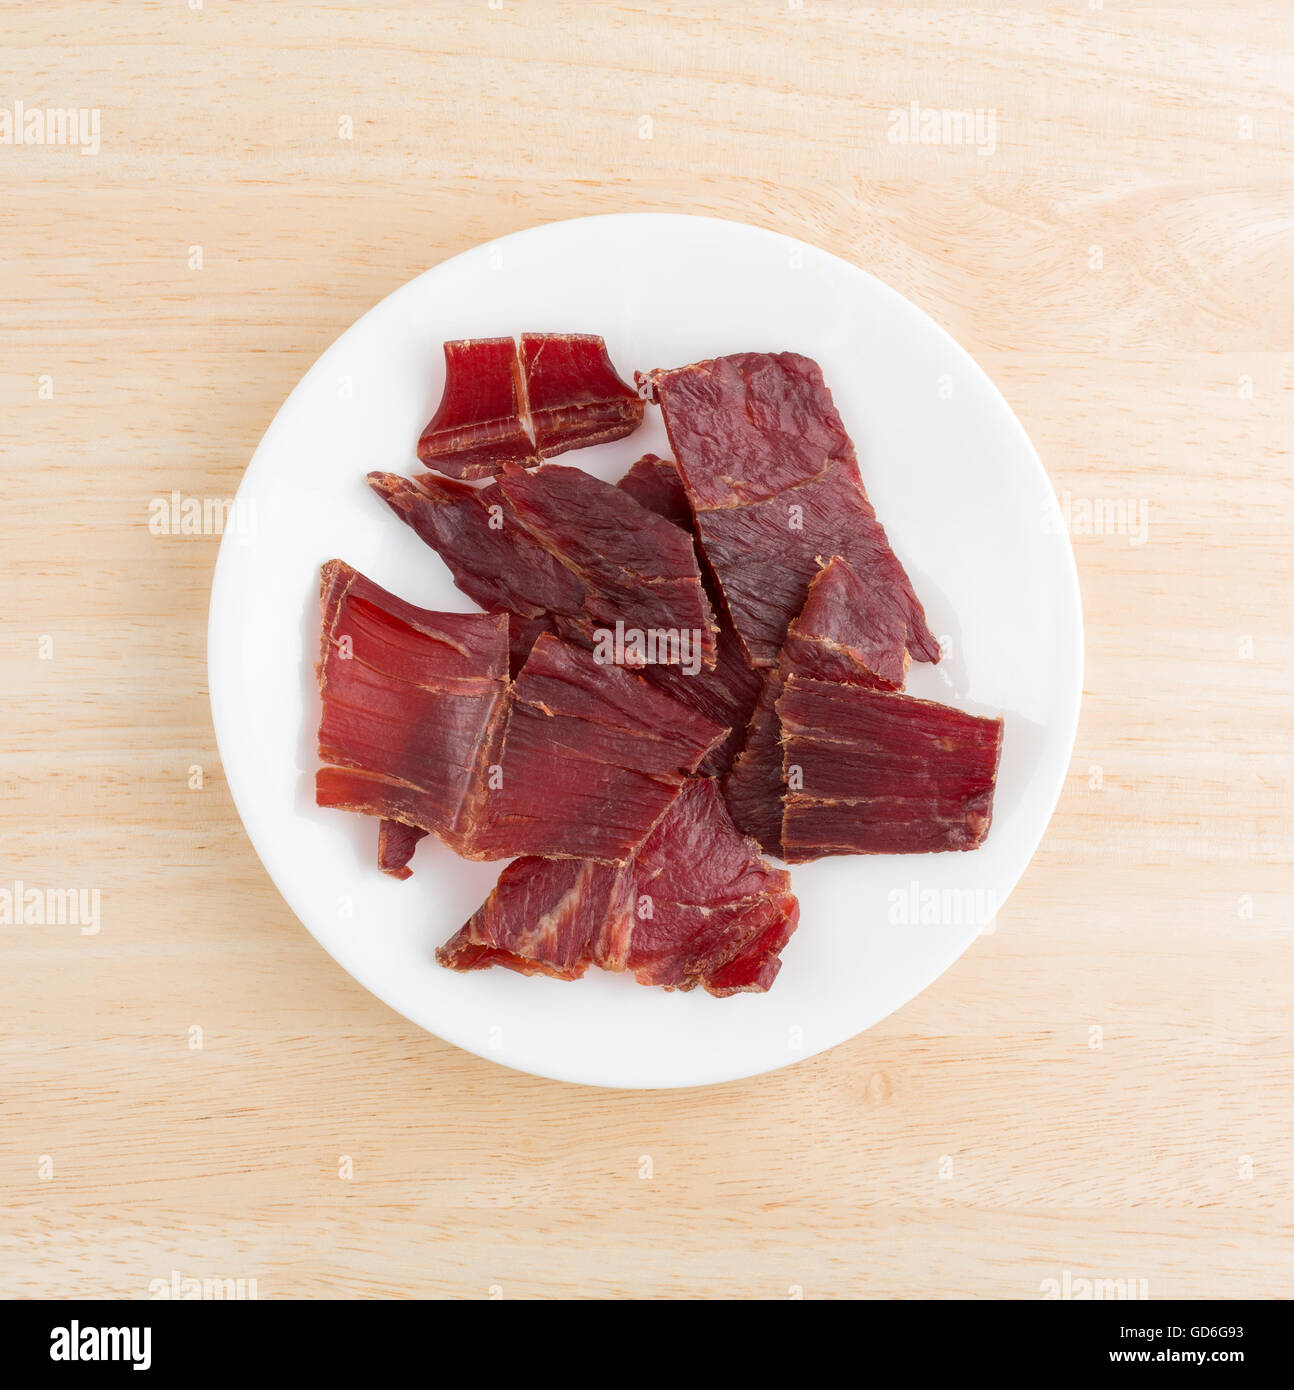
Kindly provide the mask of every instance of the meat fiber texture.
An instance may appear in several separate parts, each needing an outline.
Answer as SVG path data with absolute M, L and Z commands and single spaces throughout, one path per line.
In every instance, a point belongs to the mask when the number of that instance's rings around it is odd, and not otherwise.
M 724 994 L 745 988 L 766 988 L 777 968 L 774 961 L 798 922 L 798 904 L 791 892 L 789 874 L 764 862 L 753 843 L 740 834 L 730 818 L 715 780 L 690 782 L 673 811 L 641 847 L 634 864 L 635 915 L 628 940 L 607 932 L 599 942 L 598 961 L 606 969 L 628 969 L 640 983 L 688 990 L 700 982 L 712 993 Z
M 702 578 L 717 625 L 715 667 L 694 673 L 670 666 L 654 666 L 643 671 L 650 681 L 686 705 L 729 728 L 728 736 L 704 761 L 699 770 L 705 775 L 722 776 L 728 771 L 745 741 L 746 731 L 764 680 L 749 664 L 722 602 L 717 583 L 708 571 L 698 550 Z M 677 465 L 650 453 L 635 463 L 616 486 L 633 496 L 640 504 L 677 525 L 695 539 L 692 513 Z
M 445 560 L 459 588 L 488 611 L 505 611 L 590 648 L 632 632 L 676 634 L 677 648 L 665 645 L 645 654 L 688 664 L 689 656 L 708 669 L 717 661 L 715 625 L 690 537 L 619 489 L 577 468 L 549 463 L 531 472 L 508 465 L 497 480 L 479 489 L 428 474 L 412 480 L 385 473 L 369 474 L 370 487 Z
M 636 461 L 616 485 L 649 510 L 664 518 L 692 535 L 694 531 L 692 512 L 681 476 L 675 462 L 650 453 Z
M 981 717 L 904 694 L 835 682 L 825 682 L 791 674 L 776 705 L 783 736 L 783 773 L 786 783 L 782 836 L 785 859 L 794 863 L 833 854 L 904 853 L 975 849 L 982 843 L 991 823 L 994 789 L 1002 742 L 1002 719 Z
M 461 340 L 444 343 L 446 382 L 440 405 L 418 441 L 418 457 L 422 464 L 463 480 L 495 476 L 506 464 L 531 468 L 547 457 L 619 438 L 639 427 L 645 407 L 637 393 L 615 373 L 602 339 L 595 334 L 522 334 L 520 354 L 512 338 Z
M 699 778 L 688 782 L 628 865 L 618 867 L 529 857 L 512 862 L 483 906 L 437 954 L 442 964 L 459 971 L 497 966 L 564 979 L 579 978 L 592 963 L 605 970 L 631 972 L 640 983 L 687 991 L 699 986 L 718 996 L 768 989 L 780 968 L 780 953 L 798 924 L 798 904 L 790 890 L 789 874 L 766 863 L 731 822 L 715 779 Z
M 502 730 L 508 684 L 508 637 L 506 616 L 430 612 L 398 598 L 338 559 L 323 566 L 321 582 L 322 631 L 318 675 L 322 708 L 318 739 L 321 766 L 316 773 L 316 800 L 322 806 L 357 811 L 433 832 L 459 850 L 471 840 L 480 811 L 485 768 L 494 760 Z
M 726 736 L 727 730 L 652 687 L 643 678 L 620 667 L 600 663 L 594 654 L 546 633 L 538 638 L 515 683 L 497 772 L 488 794 L 488 814 L 480 819 L 470 847 L 472 858 L 498 858 L 525 855 L 586 859 L 625 864 L 712 748 Z
M 436 953 L 441 963 L 455 970 L 478 969 L 498 964 L 528 974 L 539 973 L 566 980 L 582 977 L 591 962 L 597 940 L 613 919 L 628 921 L 632 915 L 632 874 L 627 868 L 577 860 L 527 856 L 511 861 L 484 904 L 455 936 Z
M 486 859 L 531 854 L 625 864 L 726 729 L 680 704 L 632 672 L 599 663 L 593 654 L 546 633 L 537 639 L 511 689 L 508 680 L 508 620 L 506 615 L 433 613 L 407 604 L 337 560 L 322 571 L 323 638 L 319 672 L 322 706 L 316 791 L 318 804 L 380 816 L 379 865 L 402 879 L 421 831 L 434 832 L 465 858 Z
M 921 605 L 864 492 L 853 448 L 816 362 L 795 353 L 742 353 L 648 374 L 651 390 L 660 404 L 673 452 L 683 478 L 703 551 L 722 588 L 723 598 L 751 665 L 764 668 L 775 666 L 788 625 L 802 609 L 819 562 L 840 555 L 849 561 L 863 581 L 904 620 L 907 650 L 915 660 L 937 662 L 940 653 Z
M 775 705 L 790 674 L 886 689 L 901 687 L 909 660 L 905 648 L 906 626 L 900 613 L 864 583 L 847 560 L 835 556 L 811 581 L 804 608 L 790 626 L 776 667 L 768 672 L 750 720 L 743 748 L 726 782 L 725 795 L 736 824 L 771 854 L 782 856 L 783 783 L 781 729 Z
M 634 564 L 642 575 L 643 602 L 627 604 L 628 611 L 642 615 L 645 604 L 659 604 L 663 585 L 657 581 L 657 568 L 693 568 L 684 585 L 673 584 L 672 605 L 691 609 L 680 621 L 698 621 L 694 598 L 701 577 L 689 529 L 686 540 L 663 523 L 691 520 L 677 469 L 669 462 L 648 455 L 616 489 L 576 470 L 553 465 L 520 479 L 514 471 L 481 489 L 429 475 L 416 481 L 377 473 L 370 480 L 375 490 L 445 557 L 459 586 L 484 607 L 509 611 L 510 672 L 518 674 L 539 636 L 559 630 L 589 646 L 595 632 L 585 606 L 590 588 L 613 563 L 621 573 Z M 652 665 L 636 668 L 653 686 L 725 731 L 722 741 L 706 754 L 698 771 L 711 776 L 726 772 L 741 741 L 763 679 L 747 663 L 726 616 L 718 624 L 712 670 Z M 379 844 L 379 866 L 396 877 L 407 877 L 414 845 L 392 833 Z M 570 504 L 592 490 L 600 528 L 581 531 Z M 647 489 L 637 504 L 615 495 L 619 490 L 632 497 L 638 481 Z M 712 621 L 708 604 L 698 618 L 708 624 Z M 594 543 L 600 529 L 607 543 L 601 549 Z M 634 536 L 651 548 L 631 549 Z
M 603 339 L 595 334 L 522 334 L 520 356 L 530 418 L 537 450 L 545 459 L 570 450 L 616 440 L 638 428 L 644 416 L 644 400 L 614 371 Z
M 449 341 L 444 344 L 445 386 L 440 405 L 418 440 L 417 455 L 422 464 L 465 479 L 493 476 L 506 463 L 531 467 L 540 461 L 526 422 L 525 391 L 514 340 L 505 338 Z
M 412 871 L 408 866 L 418 843 L 429 833 L 418 827 L 404 825 L 398 821 L 383 819 L 379 828 L 378 865 L 381 871 L 403 881 L 411 876 Z

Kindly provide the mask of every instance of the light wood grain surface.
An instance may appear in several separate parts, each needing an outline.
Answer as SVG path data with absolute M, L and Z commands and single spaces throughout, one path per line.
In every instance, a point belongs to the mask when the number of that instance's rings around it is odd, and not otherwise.
M 1294 414 L 1294 15 L 1286 0 L 1245 4 L 757 4 L 168 3 L 7 5 L 0 42 L 0 106 L 98 110 L 100 148 L 0 143 L 0 521 L 3 543 L 0 883 L 99 890 L 102 926 L 0 924 L 0 1294 L 147 1297 L 154 1279 L 255 1279 L 258 1296 L 1039 1296 L 1048 1278 L 1144 1278 L 1150 1297 L 1294 1295 L 1292 1065 L 1290 453 Z M 150 498 L 228 498 L 274 410 L 319 352 L 364 310 L 419 271 L 486 238 L 570 215 L 643 208 L 732 216 L 805 238 L 867 267 L 930 312 L 982 362 L 1022 419 L 1073 516 L 1087 627 L 1086 699 L 1070 775 L 1048 836 L 993 933 L 899 1014 L 849 1044 L 763 1079 L 679 1094 L 597 1092 L 517 1075 L 421 1034 L 348 978 L 296 923 L 253 854 L 222 779 L 207 706 L 204 620 L 218 537 L 151 534 Z M 901 143 L 892 112 L 993 112 L 993 144 Z M 1081 534 L 1087 505 L 1148 507 L 1146 533 Z

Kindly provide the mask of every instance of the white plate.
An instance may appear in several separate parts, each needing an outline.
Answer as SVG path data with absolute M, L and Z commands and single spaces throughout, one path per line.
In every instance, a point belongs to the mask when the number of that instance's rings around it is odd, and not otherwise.
M 683 215 L 625 214 L 560 222 L 512 235 L 452 258 L 396 291 L 342 335 L 308 372 L 278 413 L 245 473 L 215 571 L 209 626 L 210 690 L 219 749 L 234 798 L 254 846 L 286 901 L 322 946 L 365 987 L 422 1028 L 481 1056 L 539 1075 L 609 1087 L 667 1087 L 719 1082 L 785 1066 L 853 1037 L 905 1003 L 947 969 L 1004 903 L 1044 833 L 1070 759 L 1081 695 L 1081 605 L 1072 555 L 1046 474 L 1013 412 L 972 359 L 922 311 L 858 268 L 801 242 L 741 224 Z M 494 970 L 461 975 L 439 968 L 432 953 L 486 897 L 502 865 L 462 862 L 431 837 L 417 848 L 413 879 L 398 883 L 375 868 L 377 822 L 313 805 L 319 564 L 337 555 L 403 597 L 429 608 L 472 610 L 441 562 L 365 485 L 367 471 L 415 472 L 414 443 L 441 395 L 443 340 L 519 333 L 523 330 L 599 332 L 622 375 L 741 350 L 795 350 L 818 360 L 858 449 L 866 489 L 948 653 L 938 667 L 913 665 L 908 690 L 1006 720 L 993 826 L 983 848 L 968 854 L 837 858 L 793 870 L 803 918 L 772 991 L 723 999 L 665 992 L 597 971 L 572 984 Z M 561 458 L 613 481 L 646 450 L 669 453 L 658 409 L 649 406 L 647 424 L 631 437 Z

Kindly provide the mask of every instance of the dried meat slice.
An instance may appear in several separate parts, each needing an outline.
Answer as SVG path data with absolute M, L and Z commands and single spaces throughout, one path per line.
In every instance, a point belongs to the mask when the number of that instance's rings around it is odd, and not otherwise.
M 530 468 L 548 456 L 621 438 L 642 424 L 644 400 L 615 372 L 602 338 L 594 334 L 522 334 L 520 354 L 512 338 L 460 340 L 444 343 L 446 378 L 441 403 L 419 439 L 417 453 L 421 463 L 462 480 L 495 476 L 505 464 Z
M 472 836 L 479 815 L 485 770 L 495 758 L 502 733 L 508 685 L 508 620 L 502 615 L 431 612 L 402 601 L 338 559 L 324 565 L 321 583 L 322 633 L 318 673 L 322 710 L 317 741 L 321 765 L 315 777 L 318 805 L 357 811 L 434 832 L 456 849 Z
M 577 860 L 530 857 L 517 858 L 504 869 L 488 898 L 454 939 L 438 952 L 438 959 L 452 968 L 463 968 L 455 962 L 466 944 L 525 961 L 556 978 L 575 979 L 583 975 L 592 958 L 594 942 L 610 921 L 631 914 L 630 873 L 627 868 Z M 482 968 L 474 963 L 467 968 Z
M 617 439 L 636 430 L 643 420 L 644 400 L 619 377 L 611 363 L 602 337 L 589 334 L 522 334 L 520 356 L 536 449 L 544 457 Z
M 643 506 L 670 521 L 690 534 L 694 533 L 693 517 L 681 476 L 674 462 L 649 453 L 635 462 L 616 485 L 626 492 Z
M 740 353 L 670 370 L 655 370 L 647 379 L 662 408 L 669 439 L 685 483 L 706 559 L 720 582 L 725 603 L 753 667 L 774 667 L 788 626 L 802 608 L 819 561 L 838 555 L 848 559 L 864 582 L 904 618 L 907 648 L 915 660 L 938 661 L 939 650 L 921 605 L 863 490 L 854 450 L 816 363 L 797 353 Z
M 681 657 L 672 664 L 690 664 L 686 654 L 697 650 L 701 664 L 710 668 L 715 662 L 714 624 L 691 539 L 672 524 L 642 506 L 622 490 L 573 467 L 547 463 L 533 472 L 507 467 L 496 483 L 515 519 L 529 537 L 562 562 L 584 585 L 580 636 L 595 643 L 603 633 L 677 634 Z M 668 642 L 647 649 L 649 664 L 668 656 Z
M 554 632 L 552 621 L 546 614 L 536 618 L 525 618 L 509 612 L 508 620 L 510 663 L 510 673 L 514 678 L 524 665 L 536 641 L 541 634 Z
M 543 620 L 563 637 L 589 647 L 603 641 L 614 647 L 617 634 L 661 634 L 650 654 L 688 664 L 684 656 L 697 652 L 703 665 L 712 667 L 716 660 L 714 624 L 692 543 L 678 529 L 615 487 L 576 468 L 550 463 L 531 472 L 508 466 L 496 481 L 478 489 L 427 474 L 413 480 L 382 473 L 369 474 L 370 487 L 446 561 L 458 587 L 489 611 L 506 611 L 526 620 Z
M 495 785 L 489 792 L 488 814 L 480 818 L 470 849 L 471 858 L 493 858 L 526 855 L 589 859 L 620 865 L 628 860 L 707 753 L 728 731 L 680 704 L 629 671 L 599 662 L 594 654 L 547 634 L 539 636 L 515 683 Z
M 642 672 L 653 684 L 698 712 L 729 728 L 728 737 L 704 759 L 699 771 L 707 776 L 721 776 L 727 773 L 745 740 L 745 733 L 763 684 L 762 675 L 751 668 L 720 598 L 718 586 L 705 567 L 701 553 L 697 550 L 703 580 L 716 624 L 716 659 L 713 668 L 696 671 L 667 666 L 648 667 Z M 677 525 L 695 539 L 692 514 L 676 464 L 651 454 L 637 461 L 617 485 L 645 507 Z
M 810 679 L 791 674 L 776 706 L 783 732 L 783 770 L 787 785 L 782 836 L 786 860 L 800 863 L 827 855 L 862 853 L 910 853 L 976 849 L 989 830 L 1003 727 L 1002 720 L 981 717 L 896 692 Z
M 725 736 L 700 765 L 699 771 L 706 776 L 721 776 L 729 770 L 745 739 L 745 730 L 762 686 L 761 673 L 752 670 L 733 631 L 721 617 L 716 638 L 716 660 L 713 669 L 660 665 L 644 667 L 641 672 L 651 684 L 697 713 L 726 728 Z
M 733 824 L 715 779 L 691 779 L 635 855 L 633 869 L 633 911 L 627 931 L 622 919 L 611 919 L 596 943 L 594 959 L 603 969 L 631 971 L 640 983 L 688 990 L 700 985 L 718 994 L 767 988 L 777 971 L 777 953 L 795 929 L 799 911 L 787 871 L 771 867 Z
M 769 866 L 733 825 L 714 779 L 690 779 L 628 865 L 617 866 L 529 857 L 512 861 L 479 911 L 436 954 L 441 964 L 455 970 L 476 970 L 494 965 L 564 979 L 579 978 L 591 962 L 609 971 L 631 971 L 640 983 L 687 991 L 699 986 L 718 996 L 767 990 L 780 968 L 780 953 L 798 924 L 798 909 L 786 872 Z
M 553 975 L 557 978 L 578 978 L 578 976 L 563 976 L 548 969 L 542 964 L 507 951 L 477 944 L 471 941 L 465 926 L 436 951 L 436 958 L 441 965 L 459 972 L 467 972 L 500 966 L 524 975 Z
M 526 427 L 524 386 L 514 340 L 505 338 L 447 341 L 444 346 L 446 380 L 440 405 L 418 440 L 417 456 L 423 464 L 464 480 L 495 475 L 505 463 L 533 467 L 540 459 Z
M 767 992 L 781 969 L 780 953 L 798 925 L 799 913 L 798 900 L 783 896 L 778 898 L 769 914 L 768 926 L 728 962 L 710 973 L 704 981 L 704 986 L 710 994 L 720 998 L 743 992 Z
M 419 827 L 405 825 L 398 821 L 382 819 L 379 829 L 378 866 L 382 871 L 400 880 L 407 880 L 413 872 L 408 866 L 417 845 L 429 832 Z
M 882 689 L 899 689 L 903 684 L 909 663 L 903 619 L 862 578 L 847 559 L 834 556 L 812 579 L 804 608 L 790 627 L 781 655 L 792 663 L 795 672 L 815 679 L 845 681 Z
M 412 479 L 376 471 L 368 475 L 369 486 L 425 543 L 441 554 L 458 588 L 488 611 L 510 613 L 524 619 L 554 618 L 573 622 L 581 615 L 585 587 L 578 577 L 523 530 L 496 482 L 477 488 L 428 474 Z
M 771 854 L 782 855 L 783 787 L 781 729 L 775 706 L 789 674 L 887 689 L 901 687 L 907 669 L 906 624 L 897 609 L 877 597 L 845 559 L 835 556 L 811 581 L 803 611 L 789 626 L 777 667 L 768 672 L 751 717 L 744 746 L 725 784 L 725 795 L 736 824 Z

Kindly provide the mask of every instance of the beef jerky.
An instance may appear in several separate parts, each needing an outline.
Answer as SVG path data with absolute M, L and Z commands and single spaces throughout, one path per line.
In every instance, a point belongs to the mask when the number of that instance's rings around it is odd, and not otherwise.
M 502 732 L 507 686 L 507 619 L 501 615 L 430 612 L 397 598 L 338 559 L 324 565 L 321 584 L 322 636 L 318 673 L 322 710 L 317 741 L 321 765 L 315 778 L 318 805 L 358 811 L 435 833 L 456 849 L 472 836 L 480 810 L 484 770 L 494 758 Z
M 721 600 L 718 585 L 708 571 L 698 547 L 702 578 L 716 623 L 716 660 L 713 668 L 694 673 L 670 666 L 649 667 L 642 672 L 651 682 L 696 711 L 729 727 L 729 735 L 704 760 L 699 771 L 708 776 L 722 776 L 729 770 L 745 739 L 745 733 L 763 683 L 762 676 L 751 668 Z M 640 504 L 677 525 L 695 539 L 691 509 L 675 463 L 649 454 L 635 463 L 617 485 L 636 499 Z
M 433 831 L 466 858 L 498 858 L 531 853 L 624 863 L 676 795 L 681 784 L 726 731 L 647 685 L 638 675 L 598 663 L 593 655 L 545 633 L 537 640 L 519 675 L 510 702 L 506 702 L 507 616 L 429 613 L 404 603 L 337 561 L 324 569 L 324 650 L 319 669 L 323 702 L 317 796 L 319 804 L 378 815 L 407 827 Z M 389 842 L 380 853 L 397 872 L 408 864 Z
M 838 555 L 849 560 L 865 584 L 904 618 L 907 649 L 917 661 L 938 661 L 939 652 L 920 603 L 863 490 L 854 450 L 816 363 L 796 353 L 742 353 L 649 374 L 651 389 L 661 405 L 671 445 L 685 484 L 705 556 L 722 586 L 723 598 L 752 666 L 774 667 L 788 626 L 801 610 L 819 561 Z
M 628 865 L 614 866 L 535 858 L 513 860 L 482 907 L 436 955 L 441 964 L 458 971 L 498 966 L 565 979 L 579 978 L 591 963 L 612 971 L 630 970 L 641 983 L 688 990 L 700 985 L 717 996 L 768 989 L 780 966 L 779 954 L 795 928 L 799 911 L 786 872 L 766 864 L 734 827 L 713 778 L 689 780 Z
M 540 460 L 526 425 L 524 387 L 514 341 L 510 338 L 449 341 L 444 344 L 446 382 L 440 405 L 418 441 L 417 456 L 423 464 L 459 478 L 470 479 L 495 475 L 505 462 L 530 467 Z
M 816 679 L 842 681 L 890 690 L 902 688 L 909 662 L 901 616 L 879 598 L 875 590 L 866 585 L 848 560 L 835 556 L 812 578 L 804 608 L 790 627 L 782 654 L 799 674 Z
M 583 975 L 592 958 L 594 942 L 610 920 L 630 916 L 632 874 L 627 868 L 578 860 L 525 857 L 516 859 L 504 869 L 489 897 L 455 937 L 437 952 L 442 964 L 457 969 L 466 944 L 524 961 L 557 978 L 574 979 Z M 468 968 L 482 968 L 473 957 Z
M 506 466 L 498 480 L 478 489 L 427 474 L 413 480 L 379 472 L 368 475 L 371 488 L 446 561 L 458 587 L 489 611 L 506 611 L 526 620 L 543 620 L 561 636 L 590 648 L 600 641 L 613 643 L 617 634 L 647 633 L 674 634 L 678 644 L 658 643 L 655 654 L 668 656 L 695 648 L 703 665 L 713 666 L 717 657 L 712 616 L 691 541 L 674 526 L 643 507 L 619 489 L 575 468 L 549 463 L 532 472 Z
M 804 608 L 788 629 L 777 667 L 768 672 L 749 724 L 743 748 L 724 786 L 728 805 L 738 826 L 771 854 L 782 855 L 783 784 L 781 730 L 775 705 L 790 674 L 894 690 L 902 685 L 907 666 L 906 627 L 901 614 L 889 603 L 877 602 L 875 592 L 864 585 L 848 561 L 837 556 L 812 578 Z
M 626 862 L 679 792 L 685 778 L 694 772 L 708 750 L 723 738 L 727 731 L 660 692 L 637 675 L 613 665 L 600 664 L 593 654 L 545 633 L 538 638 L 515 683 L 499 767 L 498 785 L 489 791 L 488 814 L 479 819 L 469 853 L 477 859 L 527 855 L 588 859 L 617 864 Z
M 473 943 L 465 927 L 436 951 L 436 957 L 441 965 L 459 972 L 466 972 L 501 966 L 524 975 L 552 975 L 558 978 L 577 978 L 578 976 L 564 976 L 547 968 L 540 962 L 528 959 L 507 951 Z
M 520 356 L 532 429 L 538 453 L 544 457 L 621 438 L 636 429 L 642 422 L 645 402 L 613 369 L 602 337 L 586 334 L 524 334 L 521 338 Z
M 462 480 L 496 475 L 506 463 L 526 468 L 573 448 L 586 447 L 623 437 L 642 424 L 644 400 L 615 373 L 602 339 L 596 335 L 523 334 L 520 355 L 512 338 L 461 340 L 444 343 L 446 374 L 442 400 L 417 443 L 421 463 Z
M 654 454 L 647 454 L 634 463 L 616 485 L 626 492 L 643 506 L 670 521 L 690 534 L 694 533 L 693 517 L 681 476 L 675 463 Z
M 985 718 L 896 692 L 814 680 L 791 674 L 776 706 L 783 733 L 783 768 L 786 784 L 782 838 L 787 861 L 802 862 L 827 855 L 862 853 L 908 853 L 976 849 L 988 832 L 1002 739 L 1002 719 Z
M 585 585 L 571 570 L 524 531 L 496 483 L 473 487 L 429 474 L 413 479 L 376 471 L 367 475 L 371 489 L 445 561 L 458 588 L 488 611 L 509 613 L 524 619 L 560 618 L 572 626 L 582 614 Z
M 699 985 L 723 993 L 767 987 L 776 971 L 775 955 L 797 925 L 798 905 L 790 889 L 789 874 L 768 864 L 732 823 L 715 779 L 692 779 L 635 855 L 631 928 L 625 933 L 613 920 L 599 939 L 594 958 L 603 969 L 630 970 L 640 983 L 687 990 Z
M 418 827 L 404 825 L 398 821 L 382 819 L 379 829 L 378 866 L 382 871 L 400 880 L 406 880 L 413 872 L 408 866 L 417 845 L 429 832 Z
M 600 632 L 687 634 L 689 643 L 698 644 L 701 664 L 714 666 L 714 624 L 690 537 L 615 487 L 573 467 L 549 463 L 535 471 L 507 468 L 496 483 L 517 522 L 525 532 L 583 582 L 581 636 L 595 641 Z
M 540 634 L 553 632 L 552 620 L 546 614 L 536 618 L 525 618 L 509 613 L 508 619 L 510 675 L 514 677 L 519 673 Z
M 798 925 L 799 913 L 798 901 L 788 895 L 780 895 L 771 901 L 766 926 L 730 960 L 709 973 L 703 983 L 708 992 L 718 998 L 744 992 L 767 992 L 781 969 L 781 952 Z
M 671 665 L 659 665 L 643 668 L 642 674 L 655 687 L 691 709 L 725 728 L 725 737 L 704 760 L 699 770 L 704 775 L 721 776 L 729 770 L 744 741 L 746 728 L 762 685 L 761 675 L 750 667 L 735 634 L 724 620 L 720 618 L 716 640 L 716 660 L 713 668 L 696 671 Z

